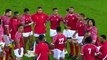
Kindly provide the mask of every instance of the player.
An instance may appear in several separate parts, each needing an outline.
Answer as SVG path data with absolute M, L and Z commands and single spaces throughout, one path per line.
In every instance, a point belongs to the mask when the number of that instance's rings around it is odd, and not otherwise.
M 16 57 L 16 60 L 22 60 L 23 54 L 24 54 L 23 43 L 23 35 L 22 37 L 23 30 L 24 28 L 22 24 L 19 24 L 18 26 L 18 30 L 15 35 L 15 40 L 14 53 Z
M 97 47 L 93 44 L 92 43 L 92 38 L 91 37 L 87 37 L 85 40 L 85 45 L 83 45 L 81 51 L 81 55 L 83 59 L 81 60 L 96 60 L 95 57 L 95 53 L 98 53 L 98 51 Z
M 97 28 L 96 28 L 94 19 L 90 19 L 89 18 L 88 23 L 87 32 L 88 30 L 91 34 L 92 40 L 93 40 L 93 44 L 97 44 L 96 43 L 98 37 L 98 33 Z
M 85 25 L 84 20 L 85 16 L 82 12 L 81 14 L 80 12 L 79 17 L 77 24 L 76 23 L 77 30 L 74 34 L 73 36 L 75 39 L 75 36 L 78 32 L 78 38 L 77 39 L 79 40 L 77 40 L 79 44 L 82 44 L 82 41 L 84 37 L 85 27 Z
M 41 34 L 45 35 L 46 31 L 46 24 L 48 17 L 49 16 L 42 11 L 42 7 L 38 7 L 37 10 L 37 12 L 36 13 L 32 15 L 32 19 L 34 23 L 34 36 L 37 37 Z
M 65 18 L 66 26 L 65 26 L 68 32 L 63 32 L 63 33 L 67 38 L 71 38 L 67 40 L 70 42 L 70 57 L 74 57 L 75 56 L 74 53 L 74 46 L 77 48 L 75 49 L 77 54 L 78 54 L 78 46 L 77 45 L 73 45 L 75 44 L 71 41 L 74 39 L 77 39 L 78 35 L 79 34 L 76 34 L 76 38 L 73 38 L 73 34 L 75 33 L 76 29 L 76 24 L 78 20 L 78 14 L 74 12 L 74 8 L 72 7 L 69 8 L 69 13 L 67 14 Z
M 39 41 L 39 42 L 37 46 L 36 45 L 35 54 L 37 56 L 37 60 L 49 60 L 48 57 L 49 53 L 49 49 L 48 44 L 47 45 L 44 41 L 44 35 L 39 35 L 39 39 L 38 37 Z
M 20 24 L 19 13 L 20 12 L 16 11 L 15 10 L 14 15 L 10 20 L 10 26 L 11 38 L 13 40 L 15 40 L 15 35 L 17 31 L 18 25 Z
M 31 18 L 31 16 L 29 12 L 29 10 L 30 9 L 26 8 L 24 9 L 24 13 L 21 17 L 21 22 L 24 26 L 24 30 L 23 34 L 24 40 L 24 51 L 26 54 L 26 44 L 28 41 L 29 39 L 29 43 L 28 44 L 30 50 L 32 43 L 33 39 L 32 41 L 33 36 L 32 38 L 33 34 L 31 24 L 32 26 L 33 22 Z
M 61 34 L 61 27 L 59 25 L 56 29 L 57 33 L 58 34 L 53 37 L 53 42 L 50 44 L 54 46 L 54 60 L 64 60 L 65 56 L 64 52 L 66 48 L 66 38 L 63 34 L 62 32 Z
M 101 34 L 100 39 L 102 45 L 100 49 L 100 53 L 101 53 L 98 58 L 98 60 L 107 60 L 107 45 L 106 36 L 104 35 L 102 35 Z
M 56 29 L 57 26 L 60 26 L 60 22 L 62 21 L 62 17 L 58 12 L 58 8 L 53 8 L 53 14 L 49 16 L 50 26 L 50 36 L 51 38 L 55 36 L 57 34 Z
M 1 17 L 1 19 L 3 22 L 4 34 L 8 36 L 9 36 L 10 32 L 9 34 L 10 31 L 9 30 L 10 19 L 10 15 L 11 17 L 12 13 L 11 9 L 6 9 L 5 12 L 4 16 Z
M 71 39 L 71 32 L 70 27 L 67 26 L 67 20 L 66 22 L 67 17 L 70 13 L 69 14 L 69 9 L 70 8 L 66 9 L 66 16 L 63 21 L 64 23 L 64 29 L 63 33 L 66 37 L 67 39 Z

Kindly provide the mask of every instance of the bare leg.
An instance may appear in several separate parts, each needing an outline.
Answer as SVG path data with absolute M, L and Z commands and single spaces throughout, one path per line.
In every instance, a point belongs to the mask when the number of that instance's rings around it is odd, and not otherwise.
M 24 53 L 28 52 L 26 50 L 26 44 L 28 41 L 28 37 L 24 37 Z
M 29 37 L 29 51 L 31 47 L 32 47 L 33 41 L 33 40 L 33 35 Z

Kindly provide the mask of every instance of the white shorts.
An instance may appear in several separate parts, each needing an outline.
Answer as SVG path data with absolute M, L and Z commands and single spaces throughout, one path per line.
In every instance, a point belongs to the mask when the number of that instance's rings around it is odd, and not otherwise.
M 78 43 L 82 43 L 84 36 L 78 36 L 78 41 L 77 39 Z
M 15 49 L 14 52 L 15 56 L 21 58 L 19 57 L 23 57 L 24 53 L 24 49 L 22 47 L 21 49 L 21 54 L 19 56 L 18 50 L 20 49 Z
M 50 29 L 50 37 L 52 37 L 56 35 L 57 35 L 57 34 L 56 30 L 52 29 Z
M 42 34 L 34 34 L 34 37 L 40 37 L 38 36 Z M 46 35 L 44 34 L 43 34 L 44 36 Z
M 73 38 L 73 34 L 77 31 L 73 30 L 67 29 L 68 30 L 64 29 L 63 33 L 67 38 L 72 37 L 70 38 L 77 39 L 78 38 L 78 34 L 76 34 L 76 38 Z
M 6 35 L 4 35 L 4 41 L 6 45 L 9 45 L 10 43 L 10 37 Z
M 65 56 L 64 50 L 62 51 L 58 49 L 54 49 L 53 53 L 54 51 L 54 58 L 60 60 L 58 59 L 63 58 L 64 60 Z
M 32 31 L 30 32 L 23 33 L 23 37 L 28 37 L 34 34 L 33 33 Z

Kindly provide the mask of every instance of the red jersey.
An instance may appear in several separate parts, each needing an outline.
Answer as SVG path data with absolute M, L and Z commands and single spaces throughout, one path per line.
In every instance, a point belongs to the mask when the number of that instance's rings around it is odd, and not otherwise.
M 50 20 L 50 28 L 56 30 L 56 27 L 59 26 L 60 26 L 60 22 L 62 21 L 62 16 L 58 15 L 51 15 L 48 20 Z
M 23 14 L 21 18 L 21 23 L 25 25 L 31 23 L 32 21 L 31 17 L 32 16 L 28 15 Z M 24 32 L 31 32 L 32 30 L 31 25 L 24 27 Z
M 4 31 L 2 24 L 1 26 L 0 24 L 0 41 L 3 41 Z
M 76 24 L 78 20 L 78 15 L 76 14 L 67 14 L 66 18 L 65 16 L 65 21 L 67 25 L 67 26 L 71 27 L 71 30 L 76 30 Z
M 66 41 L 66 37 L 62 34 L 57 34 L 57 35 L 53 37 L 53 40 L 52 44 L 54 44 L 56 50 L 57 49 L 58 49 L 62 51 L 64 50 Z
M 13 16 L 10 20 L 10 29 L 11 37 L 14 41 L 15 39 L 15 35 L 17 31 L 18 25 L 20 24 L 20 20 L 14 17 Z
M 91 36 L 93 40 L 97 40 L 98 36 L 98 32 L 96 27 L 94 26 L 92 27 L 88 26 L 87 29 L 91 34 Z
M 95 45 L 91 44 L 87 44 L 83 46 L 82 47 L 81 53 L 83 56 L 84 60 L 96 60 L 95 57 L 95 53 L 98 53 L 97 47 Z
M 39 34 L 45 34 L 46 32 L 46 24 L 48 17 L 48 15 L 43 13 L 39 14 L 37 13 L 32 15 L 32 19 L 34 23 L 34 33 Z
M 4 34 L 9 33 L 9 30 L 10 18 L 9 17 L 4 15 L 4 16 L 1 17 L 2 22 L 3 22 Z M 8 31 L 6 31 L 6 27 L 8 30 Z
M 76 27 L 78 32 L 78 36 L 84 36 L 85 28 L 84 30 L 85 26 L 84 21 L 78 21 L 76 25 Z
M 15 35 L 15 40 L 19 40 L 20 46 L 21 47 L 23 47 L 23 38 L 22 33 L 21 33 L 17 31 Z M 19 48 L 18 47 L 15 42 L 15 49 Z
M 39 42 L 39 43 L 36 47 L 35 54 L 38 54 L 38 56 L 37 60 L 48 60 L 49 49 L 47 44 L 43 42 Z
M 101 55 L 99 56 L 101 60 L 103 60 L 105 57 L 105 60 L 107 60 L 107 56 L 106 58 L 107 52 L 107 42 L 103 42 L 101 48 L 100 49 Z

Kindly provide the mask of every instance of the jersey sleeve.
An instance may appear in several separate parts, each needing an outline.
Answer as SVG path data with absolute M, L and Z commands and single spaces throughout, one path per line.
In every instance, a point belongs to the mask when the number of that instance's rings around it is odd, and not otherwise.
M 46 22 L 48 22 L 48 19 L 49 17 L 46 13 Z
M 20 40 L 20 36 L 19 33 L 16 33 L 15 37 L 16 39 L 14 40 Z
M 97 50 L 95 50 L 97 54 L 99 51 L 99 50 L 95 45 L 95 48 Z
M 92 32 L 93 32 L 93 37 L 92 35 L 93 39 L 94 40 L 96 41 L 97 39 L 97 28 L 95 27 Z
M 52 42 L 53 46 L 55 44 L 57 40 L 57 36 L 54 36 L 52 40 L 53 40 Z
M 35 21 L 34 15 L 32 15 L 31 18 L 33 22 L 35 22 L 34 19 Z
M 35 53 L 35 54 L 39 55 L 40 52 L 39 47 L 40 46 L 36 46 Z
M 83 45 L 80 53 L 80 55 L 84 55 L 84 47 Z
M 24 24 L 25 23 L 24 19 L 25 21 L 25 17 L 23 16 L 21 16 L 21 23 Z
M 52 16 L 49 16 L 47 20 L 50 21 Z

